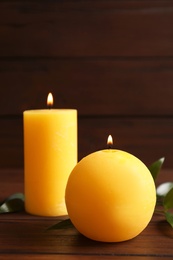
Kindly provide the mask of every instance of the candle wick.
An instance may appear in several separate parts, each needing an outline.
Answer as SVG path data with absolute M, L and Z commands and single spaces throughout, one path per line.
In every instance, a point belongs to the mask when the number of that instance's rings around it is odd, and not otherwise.
M 49 110 L 50 109 L 52 108 L 52 104 L 48 104 L 47 106 Z
M 107 141 L 107 147 L 108 149 L 112 149 L 113 144 L 113 140 L 111 135 L 109 135 Z
M 107 147 L 108 149 L 112 149 L 112 144 L 108 143 Z

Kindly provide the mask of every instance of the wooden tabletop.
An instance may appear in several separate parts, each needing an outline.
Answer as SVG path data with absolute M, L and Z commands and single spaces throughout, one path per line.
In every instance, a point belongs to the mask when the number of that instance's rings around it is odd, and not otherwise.
M 31 259 L 57 259 L 64 260 L 89 259 L 94 260 L 99 259 L 103 260 L 110 259 L 139 259 L 137 260 L 149 259 L 153 260 L 157 259 L 169 259 L 173 258 L 173 231 L 162 216 L 154 214 L 152 220 L 144 231 L 134 239 L 125 242 L 117 243 L 103 243 L 90 240 L 78 233 L 75 228 L 72 228 L 64 230 L 56 230 L 46 231 L 47 228 L 63 219 L 61 218 L 52 218 L 32 216 L 23 211 L 24 212 L 0 214 L 0 259 Z M 10 195 L 17 192 L 23 192 L 23 170 L 6 170 L 0 170 L 0 178 L 1 182 L 0 197 L 1 201 Z M 173 181 L 173 170 L 162 170 L 159 181 Z

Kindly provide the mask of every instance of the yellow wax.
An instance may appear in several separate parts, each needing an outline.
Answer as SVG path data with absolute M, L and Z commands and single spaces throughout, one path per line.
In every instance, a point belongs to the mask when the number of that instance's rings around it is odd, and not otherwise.
M 25 199 L 25 207 L 27 212 L 33 214 L 43 216 L 55 216 L 66 215 L 67 213 L 65 202 L 65 187 L 70 173 L 77 162 L 77 111 L 74 109 L 47 109 L 43 110 L 29 110 L 24 112 L 24 177 Z
M 156 193 L 154 181 L 147 167 L 136 157 L 124 151 L 109 149 L 111 150 L 103 150 L 91 154 L 82 159 L 75 167 L 69 177 L 66 188 L 66 195 L 65 195 L 68 214 L 72 222 L 79 232 L 91 239 L 106 242 L 116 242 L 128 240 L 136 236 L 143 231 L 148 224 L 153 214 L 156 201 Z

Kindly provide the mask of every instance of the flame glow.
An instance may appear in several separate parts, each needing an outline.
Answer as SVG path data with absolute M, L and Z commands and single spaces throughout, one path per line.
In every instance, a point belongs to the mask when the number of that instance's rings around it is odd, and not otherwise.
M 109 135 L 107 140 L 107 144 L 110 148 L 113 144 L 113 139 L 111 135 Z
M 52 93 L 49 93 L 47 97 L 47 105 L 48 107 L 52 107 L 53 105 L 53 97 Z

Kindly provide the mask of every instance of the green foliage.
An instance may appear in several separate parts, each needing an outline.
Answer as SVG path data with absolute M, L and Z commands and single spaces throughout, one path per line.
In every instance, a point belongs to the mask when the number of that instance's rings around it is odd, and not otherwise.
M 157 178 L 160 172 L 160 171 L 165 159 L 163 156 L 162 158 L 161 158 L 150 165 L 148 168 L 149 169 L 154 180 L 155 182 Z
M 55 229 L 65 229 L 74 227 L 70 219 L 66 219 L 48 228 L 48 230 Z
M 172 209 L 173 209 L 173 187 L 172 189 L 168 191 L 168 192 L 165 196 L 163 202 L 163 204 L 165 211 Z
M 4 201 L 0 204 L 0 213 L 8 213 L 17 212 L 23 210 L 24 210 L 24 195 L 21 193 L 18 193 L 14 194 L 9 197 Z
M 173 213 L 170 211 L 173 211 L 173 182 L 165 182 L 158 186 L 156 190 L 157 196 L 157 205 L 160 205 L 162 209 L 159 212 L 163 214 L 164 215 L 166 220 L 170 225 L 173 229 Z M 160 172 L 162 166 L 164 162 L 164 158 L 161 158 L 155 162 L 149 167 L 148 167 L 153 177 L 153 178 L 155 182 Z
M 165 216 L 167 221 L 170 225 L 173 229 L 173 214 L 169 212 L 165 212 Z
M 172 190 L 171 188 L 165 196 L 163 200 L 163 204 L 165 216 L 167 221 L 171 226 L 173 229 L 173 215 L 171 211 L 173 210 L 173 187 Z

